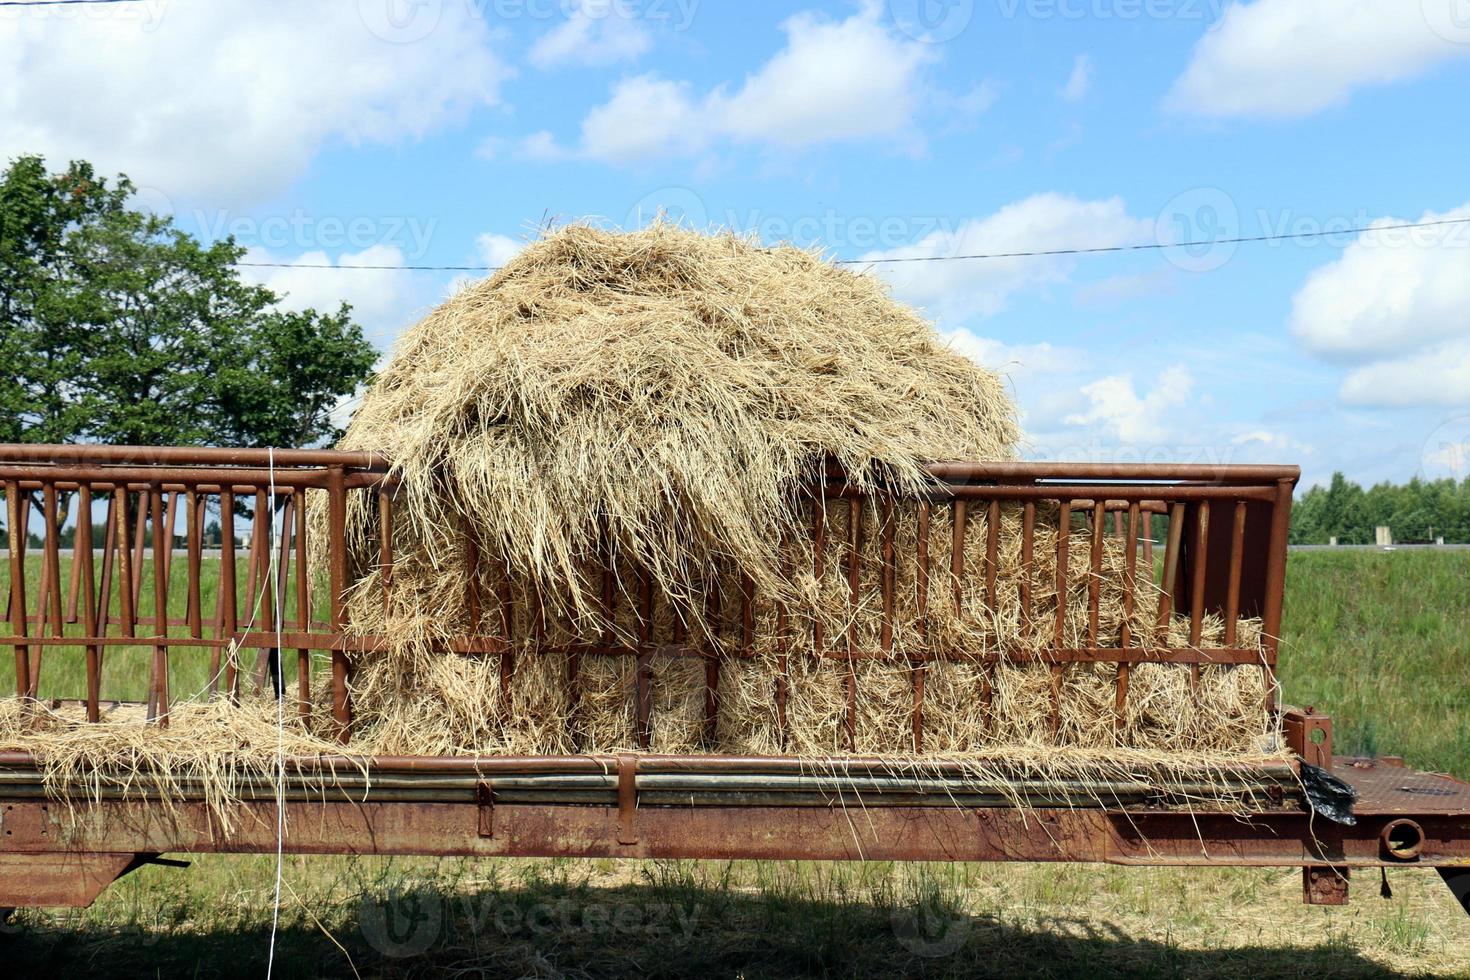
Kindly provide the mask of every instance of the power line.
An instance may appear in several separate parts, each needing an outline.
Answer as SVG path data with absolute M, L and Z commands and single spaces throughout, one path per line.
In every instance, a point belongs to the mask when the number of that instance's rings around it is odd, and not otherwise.
M 986 259 L 1072 255 L 1198 247 L 1286 240 L 1314 239 L 1334 235 L 1357 235 L 1362 233 L 1410 229 L 1470 223 L 1470 218 L 1463 218 L 1379 226 L 1362 226 L 1344 230 L 1325 230 L 1174 243 L 1148 243 L 1116 246 L 989 253 L 977 253 L 949 256 L 918 256 L 881 258 L 865 260 L 843 260 L 837 264 L 870 264 L 972 259 Z
M 1081 255 L 1181 248 L 1192 248 L 1289 240 L 1306 240 L 1333 236 L 1470 224 L 1470 218 L 1460 218 L 1377 226 L 1357 226 L 1349 229 L 1309 231 L 1170 243 L 1159 242 L 1100 247 L 1084 247 L 926 256 L 910 256 L 864 259 L 833 260 L 836 265 L 863 265 Z M 235 264 L 242 267 L 342 270 L 490 272 L 500 270 L 501 266 L 477 265 L 415 265 L 310 263 L 243 261 Z M 117 2 L 117 0 L 34 0 L 38 2 Z
M 120 3 L 143 2 L 143 0 L 0 0 L 0 6 L 9 7 L 69 5 L 76 4 L 109 4 Z

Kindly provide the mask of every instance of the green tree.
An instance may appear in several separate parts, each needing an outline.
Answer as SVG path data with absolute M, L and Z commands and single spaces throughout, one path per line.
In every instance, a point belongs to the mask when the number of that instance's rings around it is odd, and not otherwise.
M 344 304 L 331 313 L 283 311 L 271 289 L 242 281 L 235 265 L 245 250 L 230 240 L 205 244 L 174 227 L 170 219 L 131 208 L 134 187 L 125 176 L 108 183 L 86 163 L 74 162 L 64 172 L 49 174 L 41 157 L 27 156 L 11 162 L 0 183 L 0 441 L 95 442 L 143 445 L 305 446 L 333 440 L 340 434 L 331 420 L 331 408 L 369 378 L 376 354 Z

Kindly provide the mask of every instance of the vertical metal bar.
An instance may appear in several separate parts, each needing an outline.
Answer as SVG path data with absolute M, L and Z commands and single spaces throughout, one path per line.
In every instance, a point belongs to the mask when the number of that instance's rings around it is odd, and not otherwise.
M 145 496 L 141 491 L 138 495 L 138 511 L 136 517 L 136 524 L 133 530 L 132 593 L 135 615 L 140 617 L 143 570 L 147 537 L 147 521 L 149 514 Z
M 46 632 L 49 619 L 50 581 L 51 557 L 44 536 L 41 543 L 42 554 L 39 575 L 36 614 L 32 617 L 36 630 L 36 636 L 43 636 Z M 34 675 L 35 668 L 34 656 L 39 656 L 40 650 L 33 650 L 33 660 L 30 668 Z M 24 525 L 29 533 L 29 513 L 23 516 Z M 42 520 L 44 524 L 44 507 Z
M 1167 631 L 1173 607 L 1174 594 L 1176 589 L 1181 539 L 1184 521 L 1184 503 L 1174 503 L 1170 513 L 1158 616 L 1158 628 L 1164 631 L 1161 641 L 1167 645 Z
M 153 538 L 154 604 L 155 636 L 166 639 L 168 632 L 167 585 L 167 562 L 163 551 L 171 545 L 163 519 L 162 490 L 156 486 L 149 493 Z M 151 705 L 150 720 L 156 720 L 160 727 L 167 727 L 169 718 L 168 646 L 161 643 L 154 646 L 151 682 Z
M 638 574 L 637 639 L 636 668 L 636 736 L 639 747 L 645 750 L 651 747 L 652 729 L 652 693 L 651 689 L 652 675 L 651 660 L 652 652 L 653 594 L 651 575 L 647 567 L 641 567 Z
M 391 609 L 392 585 L 394 566 L 393 521 L 389 491 L 383 487 L 377 491 L 378 501 L 379 545 L 379 569 L 384 615 L 387 616 Z
M 1089 599 L 1088 646 L 1098 647 L 1100 608 L 1100 595 L 1102 575 L 1102 564 L 1106 517 L 1105 504 L 1101 499 L 1094 504 L 1092 519 L 1092 540 L 1090 573 L 1088 585 Z
M 28 629 L 25 589 L 25 566 L 26 528 L 22 519 L 21 491 L 16 480 L 6 483 L 8 522 L 8 543 L 10 570 L 10 607 L 11 629 L 13 637 L 27 637 Z M 29 646 L 19 644 L 14 647 L 17 697 L 24 699 L 28 697 L 30 689 Z
M 346 509 L 345 472 L 342 466 L 328 467 L 329 523 L 330 614 L 332 630 L 340 634 L 346 624 L 344 597 L 347 575 L 347 550 L 345 533 Z M 348 664 L 345 651 L 336 648 L 332 652 L 332 710 L 340 741 L 345 744 L 349 740 L 351 732 L 351 709 L 348 690 Z
M 247 608 L 253 611 L 257 609 L 257 597 L 263 594 L 269 595 L 269 590 L 258 591 L 261 579 L 264 572 L 261 559 L 265 557 L 264 565 L 269 566 L 268 528 L 267 519 L 266 491 L 258 489 L 255 494 L 247 568 L 247 581 L 246 594 Z
M 29 526 L 31 507 L 31 502 L 29 494 L 18 490 L 21 494 L 19 526 L 22 530 L 22 550 L 28 547 L 29 535 Z M 27 612 L 27 620 L 29 624 L 33 620 L 39 624 L 41 616 L 39 612 L 34 618 Z M 38 593 L 38 606 L 40 598 Z
M 1145 516 L 1146 523 L 1143 538 L 1143 559 L 1148 571 L 1148 581 L 1154 581 L 1155 572 L 1154 551 L 1154 521 L 1152 512 L 1147 512 Z
M 784 750 L 787 744 L 788 732 L 788 722 L 787 707 L 790 683 L 789 656 L 789 616 L 786 601 L 777 595 L 775 604 L 777 659 L 777 675 L 775 688 L 776 710 L 779 746 Z M 793 574 L 790 536 L 784 532 L 780 543 L 781 553 L 781 566 L 783 581 L 790 582 Z
M 67 609 L 64 622 L 70 624 L 78 623 L 78 609 L 80 582 L 80 565 L 77 559 L 77 549 L 75 545 L 80 536 L 80 530 L 83 520 L 90 525 L 90 514 L 83 514 L 78 503 L 77 528 L 74 538 L 73 558 L 70 571 Z
M 880 648 L 885 655 L 892 655 L 894 629 L 896 574 L 894 505 L 891 496 L 884 494 L 880 502 L 880 541 L 881 555 L 880 586 L 882 609 L 880 632 Z
M 303 632 L 310 632 L 310 602 L 306 502 L 304 489 L 296 488 L 293 492 L 294 507 L 296 524 L 295 531 L 296 600 L 298 629 Z M 309 721 L 311 704 L 310 675 L 310 650 L 306 648 L 297 648 L 298 690 L 298 713 L 304 725 Z
M 1204 611 L 1204 588 L 1208 557 L 1207 553 L 1209 537 L 1210 505 L 1209 500 L 1201 500 L 1198 505 L 1196 531 L 1191 566 L 1191 599 L 1189 645 L 1197 649 L 1201 645 Z M 1194 663 L 1191 667 L 1191 685 L 1197 692 L 1202 678 L 1202 666 Z
M 238 623 L 238 605 L 236 589 L 237 558 L 235 548 L 234 509 L 234 493 L 227 487 L 223 487 L 220 494 L 221 552 L 221 563 L 219 584 L 220 628 L 218 640 L 230 640 L 236 635 Z M 225 666 L 225 695 L 233 700 L 236 690 L 236 661 L 234 656 L 230 656 Z M 220 647 L 214 647 L 211 656 L 210 695 L 215 695 L 220 677 Z
M 918 505 L 917 525 L 916 570 L 916 594 L 917 626 L 920 642 L 926 642 L 928 638 L 929 566 L 929 544 L 932 516 L 931 504 L 925 500 Z
M 1000 501 L 996 499 L 989 502 L 987 513 L 986 562 L 986 577 L 985 582 L 987 607 L 993 614 L 998 608 L 997 584 L 998 562 L 998 549 L 1000 525 Z
M 284 631 L 286 622 L 287 580 L 290 567 L 290 541 L 294 519 L 294 497 L 283 493 L 284 500 L 278 541 L 274 542 L 276 558 L 276 572 L 272 590 L 274 594 L 271 624 L 275 631 Z M 277 698 L 284 698 L 285 687 L 284 668 L 281 649 L 272 647 L 268 653 L 267 668 L 272 684 L 272 695 Z M 268 525 L 267 540 L 273 535 L 273 521 Z M 277 505 L 277 499 L 271 499 L 272 513 Z
M 1019 595 L 1023 621 L 1029 629 L 1033 614 L 1032 593 L 1035 521 L 1036 515 L 1035 502 L 1028 500 L 1023 505 L 1021 576 L 1019 586 Z
M 60 573 L 59 529 L 57 525 L 58 517 L 58 494 L 54 483 L 47 483 L 43 489 L 43 518 L 45 523 L 44 542 L 47 567 L 45 590 L 47 598 L 47 613 L 52 637 L 57 638 L 64 636 L 63 601 Z M 30 673 L 31 697 L 38 697 L 44 647 L 33 647 Z
M 137 577 L 134 562 L 135 554 L 129 534 L 132 528 L 129 518 L 127 491 L 119 488 L 114 491 L 115 508 L 117 521 L 118 585 L 120 614 L 126 637 L 134 637 L 136 633 L 137 609 L 133 584 Z M 142 509 L 141 498 L 138 507 Z
M 813 527 L 813 574 L 819 590 L 825 574 L 825 541 L 826 537 L 825 514 L 825 498 L 819 493 L 814 502 Z M 813 610 L 812 654 L 815 659 L 820 659 L 824 643 L 824 625 L 818 610 Z
M 1234 508 L 1227 588 L 1227 604 L 1225 612 L 1225 628 L 1224 645 L 1228 648 L 1234 648 L 1237 638 L 1240 593 L 1247 511 L 1247 504 L 1243 501 L 1238 501 Z
M 918 505 L 916 591 L 917 629 L 920 650 L 910 655 L 913 684 L 912 734 L 914 750 L 917 754 L 923 750 L 924 722 L 924 692 L 926 680 L 928 648 L 929 556 L 929 542 L 932 516 L 930 502 L 922 501 Z
M 80 570 L 78 580 L 81 585 L 81 613 L 84 635 L 91 639 L 97 639 L 97 609 L 95 589 L 92 523 L 91 519 L 92 499 L 90 486 L 83 484 L 79 490 L 79 517 L 74 554 L 74 566 Z M 86 681 L 86 715 L 88 722 L 98 722 L 100 718 L 100 645 L 94 642 L 86 644 L 85 653 Z
M 203 500 L 195 489 L 188 489 L 186 503 L 187 581 L 187 602 L 186 617 L 190 638 L 202 638 L 202 597 L 201 593 Z
M 963 499 L 953 501 L 952 508 L 951 574 L 952 582 L 954 613 L 957 619 L 963 615 L 964 577 L 965 568 L 964 553 L 967 518 L 967 501 Z
M 1141 511 L 1138 503 L 1134 502 L 1129 505 L 1127 521 L 1126 540 L 1124 596 L 1124 617 L 1120 632 L 1120 648 L 1127 650 L 1131 640 L 1131 620 L 1134 610 L 1137 585 L 1136 570 Z M 1115 731 L 1121 731 L 1126 724 L 1127 699 L 1131 676 L 1131 665 L 1126 662 L 1119 662 L 1117 669 L 1115 700 Z
M 513 633 L 514 613 L 512 587 L 512 570 L 508 560 L 502 560 L 501 565 L 501 579 L 498 598 L 500 610 L 500 633 L 505 647 L 500 656 L 499 671 L 502 720 L 508 722 L 511 715 L 511 691 L 516 665 L 513 643 L 514 639 Z
M 1060 506 L 1059 521 L 1056 542 L 1056 573 L 1055 586 L 1057 595 L 1053 637 L 1053 645 L 1060 650 L 1065 644 L 1065 630 L 1068 602 L 1069 575 L 1071 503 L 1063 501 Z
M 117 528 L 114 519 L 115 502 L 113 496 L 108 493 L 104 522 L 101 577 L 99 589 L 97 636 L 106 637 L 110 620 L 111 588 L 113 576 L 113 561 Z M 99 673 L 102 652 L 99 648 Z
M 706 594 L 705 618 L 710 636 L 710 643 L 704 657 L 705 680 L 704 689 L 704 723 L 703 736 L 706 744 L 713 745 L 717 739 L 718 729 L 720 670 L 720 629 L 722 624 L 724 599 L 717 575 L 711 575 Z
M 166 542 L 167 546 L 164 555 L 164 575 L 166 583 L 170 580 L 172 564 L 174 531 L 176 526 L 179 495 L 177 491 L 167 494 L 167 504 L 165 520 Z
M 1262 625 L 1268 710 L 1274 714 L 1276 708 L 1277 690 L 1275 673 L 1279 648 L 1290 517 L 1294 482 L 1289 479 L 1280 479 L 1277 484 L 1275 500 L 1272 507 L 1270 533 L 1267 552 L 1267 565 Z
M 849 497 L 848 517 L 849 523 L 848 557 L 849 619 L 847 630 L 847 676 L 846 693 L 847 707 L 845 727 L 845 734 L 848 751 L 855 750 L 857 719 L 857 615 L 860 598 L 860 583 L 862 532 L 862 497 Z
M 1065 630 L 1068 602 L 1069 583 L 1068 578 L 1070 550 L 1069 542 L 1072 505 L 1070 501 L 1062 501 L 1060 509 L 1056 548 L 1056 612 L 1053 636 L 1053 646 L 1060 651 L 1066 644 Z M 1061 720 L 1061 690 L 1065 667 L 1060 664 L 1054 664 L 1051 669 L 1051 731 L 1054 737 L 1059 731 Z

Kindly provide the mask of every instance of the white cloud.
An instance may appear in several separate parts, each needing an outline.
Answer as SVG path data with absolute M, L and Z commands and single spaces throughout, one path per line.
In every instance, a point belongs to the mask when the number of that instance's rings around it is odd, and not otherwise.
M 490 48 L 488 25 L 465 4 L 444 4 L 435 19 L 403 38 L 373 2 L 312 4 L 253 0 L 215 0 L 209 3 L 173 3 L 154 17 L 124 15 L 123 8 L 147 12 L 154 4 L 116 5 L 109 16 L 57 17 L 50 8 L 7 13 L 0 22 L 0 119 L 0 156 L 39 151 L 59 163 L 71 158 L 89 158 L 105 172 L 122 171 L 167 195 L 209 195 L 218 203 L 245 203 L 276 193 L 302 173 L 319 150 L 332 143 L 391 143 L 422 136 L 479 106 L 497 103 L 499 84 L 509 73 Z
M 525 241 L 497 233 L 484 233 L 476 237 L 476 248 L 479 255 L 486 265 L 497 268 L 505 265 L 526 247 Z
M 986 217 L 966 220 L 951 228 L 935 230 L 915 244 L 864 255 L 862 259 L 935 257 L 980 253 L 1000 253 L 1074 247 L 1108 247 L 1147 239 L 1153 233 L 1152 221 L 1130 217 L 1121 198 L 1088 201 L 1055 193 L 1044 193 L 1013 203 Z M 991 315 L 1004 309 L 1010 296 L 1020 290 L 1067 281 L 1076 262 L 1065 256 L 878 264 L 871 268 L 890 282 L 899 296 L 946 320 Z
M 405 327 L 417 305 L 419 288 L 413 272 L 407 269 L 403 252 L 393 245 L 374 245 L 360 252 L 341 254 L 335 262 L 324 252 L 312 251 L 288 258 L 260 248 L 248 248 L 242 262 L 285 262 L 289 265 L 269 268 L 241 267 L 242 277 L 265 286 L 280 295 L 280 308 L 296 311 L 312 308 L 330 314 L 344 301 L 351 305 L 353 319 L 362 325 L 367 336 L 380 346 Z M 384 269 L 323 269 L 322 265 L 370 265 L 391 267 Z
M 1435 228 L 1366 232 L 1346 248 L 1339 259 L 1312 272 L 1294 297 L 1291 324 L 1295 337 L 1309 351 L 1332 361 L 1353 365 L 1339 392 L 1345 403 L 1363 406 L 1470 405 L 1470 225 L 1454 225 Z M 1426 212 L 1421 221 L 1470 219 L 1469 204 L 1443 213 Z M 1370 227 L 1406 223 L 1401 219 L 1385 217 Z
M 635 60 L 651 49 L 652 39 L 646 28 L 640 23 L 604 0 L 585 0 L 572 10 L 567 20 L 538 38 L 528 55 L 531 64 L 543 70 L 567 64 L 597 67 Z
M 1218 117 L 1248 115 L 1288 117 L 1303 116 L 1345 101 L 1356 88 L 1414 77 L 1442 60 L 1470 54 L 1470 30 L 1453 22 L 1449 9 L 1457 0 L 1257 0 L 1229 5 L 1219 23 L 1197 43 L 1187 69 L 1175 83 L 1167 101 L 1172 110 Z
M 700 94 L 688 83 L 648 73 L 619 82 L 607 103 L 593 109 L 582 122 L 581 153 L 591 158 L 625 163 L 666 156 L 699 155 L 721 139 L 798 148 L 824 142 L 902 136 L 913 146 L 921 142 L 913 127 L 922 94 L 921 68 L 935 56 L 931 47 L 896 33 L 883 22 L 881 5 L 871 2 L 847 19 L 835 21 L 806 12 L 784 22 L 787 45 L 731 92 L 724 85 Z
M 665 80 L 649 74 L 622 81 L 615 89 L 609 102 L 592 110 L 582 122 L 582 151 L 590 157 L 617 162 L 630 162 L 668 155 L 684 155 L 698 151 L 710 139 L 709 120 L 702 109 L 691 100 L 688 83 Z
M 1081 54 L 1075 57 L 1072 71 L 1066 83 L 1061 90 L 1060 95 L 1064 100 L 1072 102 L 1081 100 L 1090 89 L 1092 80 L 1093 64 L 1089 55 Z
M 495 271 L 507 264 L 526 247 L 527 241 L 498 233 L 482 233 L 475 238 L 476 256 L 481 263 L 491 268 L 487 272 L 463 273 L 458 274 L 451 279 L 444 289 L 445 299 L 471 283 L 483 277 L 493 275 Z
M 1432 405 L 1451 407 L 1470 405 L 1470 330 L 1467 336 L 1436 345 L 1412 354 L 1367 365 L 1351 371 L 1345 379 L 1340 392 L 1343 401 L 1351 405 L 1367 407 L 1410 407 Z
M 1193 377 L 1183 365 L 1174 365 L 1164 370 L 1148 393 L 1140 397 L 1130 375 L 1124 374 L 1107 376 L 1084 386 L 1081 390 L 1091 403 L 1090 409 L 1085 412 L 1069 416 L 1064 420 L 1071 425 L 1101 425 L 1124 443 L 1160 442 L 1169 435 L 1169 410 L 1185 403 L 1193 387 Z
M 1083 355 L 1083 351 L 1046 342 L 1014 345 L 992 338 L 980 336 L 969 330 L 961 328 L 944 334 L 953 349 L 986 367 L 1006 374 L 1055 372 L 1072 369 Z
M 710 104 L 723 119 L 723 127 L 736 138 L 799 146 L 820 142 L 871 137 L 903 131 L 911 122 L 918 98 L 918 73 L 933 54 L 928 46 L 897 35 L 881 23 L 879 5 L 870 3 L 861 13 L 837 23 L 807 13 L 786 21 L 787 47 L 746 80 L 733 97 L 715 93 Z

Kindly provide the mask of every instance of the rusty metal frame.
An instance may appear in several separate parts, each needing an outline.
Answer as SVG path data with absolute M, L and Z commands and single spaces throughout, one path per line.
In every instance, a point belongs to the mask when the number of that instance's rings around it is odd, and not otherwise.
M 1423 865 L 1457 876 L 1470 869 L 1470 786 L 1448 778 L 1332 756 L 1329 721 L 1315 712 L 1290 709 L 1281 714 L 1285 734 L 1304 762 L 1329 770 L 1359 791 L 1356 826 L 1326 822 L 1289 786 L 1246 815 L 1172 807 L 1166 799 L 1119 798 L 1118 805 L 1052 805 L 1040 787 L 1024 810 L 968 787 L 929 800 L 926 779 L 966 779 L 931 760 L 907 772 L 890 760 L 655 756 L 294 760 L 290 769 L 306 780 L 290 793 L 285 851 L 303 853 L 818 859 L 1091 861 L 1130 865 L 1301 866 L 1308 901 L 1342 901 L 1351 868 Z M 87 658 L 86 718 L 97 720 L 107 649 L 125 645 L 154 650 L 151 716 L 166 724 L 170 649 L 259 647 L 261 669 L 279 670 L 281 647 L 331 653 L 332 714 L 337 732 L 350 746 L 349 654 L 378 650 L 380 637 L 347 637 L 342 595 L 352 584 L 344 537 L 348 494 L 370 494 L 382 537 L 381 567 L 392 575 L 393 478 L 380 454 L 295 450 L 261 450 L 78 446 L 0 446 L 0 489 L 6 497 L 11 588 L 6 607 L 18 697 L 38 697 L 44 656 L 70 648 Z M 986 528 L 985 594 L 995 602 L 996 519 L 1003 501 L 1021 505 L 1023 563 L 1034 561 L 1040 505 L 1084 519 L 1058 532 L 1090 535 L 1090 569 L 1057 565 L 1058 585 L 1097 569 L 1108 517 L 1129 552 L 1129 573 L 1152 574 L 1152 516 L 1170 519 L 1164 571 L 1168 606 L 1189 617 L 1194 641 L 1205 612 L 1217 611 L 1228 620 L 1224 647 L 1141 650 L 1125 634 L 1116 648 L 1097 647 L 1096 588 L 1089 588 L 1089 647 L 1046 649 L 1039 658 L 1059 673 L 1075 662 L 1116 664 L 1118 716 L 1126 711 L 1129 671 L 1135 663 L 1258 664 L 1274 682 L 1294 466 L 935 463 L 928 468 L 935 485 L 917 512 L 926 529 L 938 507 L 951 509 L 951 572 L 964 575 L 966 534 L 984 516 Z M 165 811 L 145 798 L 48 800 L 32 759 L 0 753 L 0 904 L 86 904 L 112 879 L 162 852 L 273 852 L 277 824 L 273 800 L 244 799 L 228 835 L 204 799 L 180 799 Z M 741 640 L 718 654 L 682 635 L 662 645 L 642 630 L 636 642 L 535 649 L 565 659 L 573 682 L 581 656 L 690 656 L 707 662 L 707 704 L 718 704 L 721 660 L 748 654 L 754 596 L 746 589 L 710 599 Z M 877 650 L 861 649 L 853 636 L 795 635 L 787 610 L 779 609 L 781 657 L 892 658 L 893 565 L 892 498 L 876 500 L 884 624 Z M 277 549 L 279 574 L 263 624 L 241 623 L 233 508 L 240 499 L 284 509 L 281 540 L 253 532 L 245 583 L 266 581 L 268 549 Z M 327 494 L 330 617 L 317 623 L 300 574 L 294 612 L 284 589 L 290 563 L 305 568 L 307 493 Z M 98 583 L 90 549 L 63 586 L 56 516 L 60 494 L 78 493 L 79 546 L 89 545 L 92 503 L 108 506 Z M 858 587 L 856 551 L 864 494 L 830 472 L 813 501 L 813 556 L 819 572 L 831 559 L 823 499 L 845 500 L 849 515 L 848 580 Z M 204 514 L 212 502 L 220 508 L 224 565 L 217 608 L 209 615 L 199 594 Z M 505 680 L 514 672 L 506 589 L 487 633 L 454 638 L 451 652 L 499 656 Z M 527 797 L 501 778 L 514 771 L 592 775 L 591 796 Z M 923 740 L 924 663 L 944 656 L 992 664 L 1024 654 L 997 648 L 914 658 L 914 747 Z M 34 495 L 45 526 L 41 588 L 30 597 L 22 574 Z M 742 785 L 723 796 L 661 789 L 659 781 L 679 772 Z M 1235 647 L 1235 620 L 1251 614 L 1263 618 L 1265 651 Z M 929 535 L 923 534 L 918 609 L 951 597 L 928 573 Z M 378 783 L 323 786 L 323 771 L 356 772 L 372 771 Z M 639 735 L 646 745 L 651 727 L 645 671 L 639 670 Z M 186 615 L 164 616 L 171 588 L 187 590 Z M 217 697 L 234 697 L 240 680 L 231 668 L 214 689 Z M 184 576 L 170 576 L 176 535 L 184 540 Z M 140 575 L 147 547 L 155 560 L 151 591 Z M 790 786 L 816 772 L 838 773 L 837 781 Z M 304 671 L 294 696 L 302 706 L 312 697 Z M 779 677 L 773 693 L 782 718 L 786 688 Z M 1024 579 L 1019 601 L 1030 616 L 1030 592 Z M 636 598 L 645 614 L 653 600 L 644 588 Z M 534 640 L 544 636 L 544 622 L 532 615 Z
M 161 725 L 168 722 L 170 653 L 173 648 L 258 648 L 255 683 L 282 667 L 276 638 L 305 665 L 312 651 L 329 652 L 333 724 L 341 741 L 351 744 L 350 655 L 382 649 L 382 637 L 347 635 L 343 596 L 352 584 L 344 534 L 348 496 L 368 493 L 382 532 L 380 564 L 392 574 L 393 481 L 389 460 L 371 452 L 144 447 L 0 445 L 0 488 L 11 503 L 10 528 L 29 530 L 31 496 L 39 493 L 44 526 L 42 585 L 33 599 L 13 571 L 24 567 L 25 533 L 11 534 L 12 589 L 6 603 L 10 634 L 0 642 L 15 649 L 17 695 L 37 698 L 47 651 L 73 650 L 89 659 L 85 715 L 97 720 L 108 648 L 150 646 L 154 655 L 147 716 Z M 985 569 L 988 600 L 994 604 L 998 510 L 1004 501 L 1023 507 L 1025 563 L 1033 561 L 1038 507 L 1055 505 L 1064 518 L 1058 534 L 1058 583 L 1065 598 L 1068 574 L 1066 544 L 1073 513 L 1085 519 L 1098 566 L 1108 512 L 1129 515 L 1128 549 L 1136 553 L 1144 515 L 1171 515 L 1161 615 L 1173 608 L 1189 612 L 1192 643 L 1185 647 L 1098 646 L 1095 626 L 1085 646 L 1070 647 L 1060 637 L 1050 649 L 947 650 L 910 655 L 914 674 L 914 745 L 923 742 L 923 670 L 929 660 L 1048 663 L 1054 674 L 1053 720 L 1060 718 L 1061 681 L 1069 663 L 1115 663 L 1117 716 L 1125 717 L 1131 666 L 1142 663 L 1253 665 L 1263 670 L 1273 691 L 1291 490 L 1299 474 L 1296 467 L 1025 463 L 935 463 L 927 467 L 935 485 L 920 509 L 926 523 L 935 506 L 952 510 L 951 575 L 963 577 L 967 530 L 983 515 L 987 529 Z M 537 653 L 566 658 L 573 675 L 583 656 L 632 656 L 639 662 L 638 730 L 642 746 L 650 743 L 654 724 L 647 669 L 654 656 L 695 657 L 706 661 L 708 709 L 719 705 L 722 661 L 749 656 L 755 597 L 746 587 L 738 597 L 711 597 L 712 602 L 738 598 L 740 642 L 718 652 L 691 642 L 656 643 L 645 627 L 633 643 L 606 636 L 602 642 L 571 647 L 536 644 Z M 262 622 L 242 622 L 233 508 L 240 500 L 284 511 L 277 575 Z M 109 521 L 102 552 L 100 593 L 91 560 L 73 562 L 68 601 L 63 609 L 56 511 L 59 495 L 72 492 L 90 503 L 108 501 Z M 835 639 L 810 626 L 809 654 L 846 662 L 893 659 L 894 551 L 891 496 L 878 493 L 883 634 L 876 650 L 860 647 L 854 630 Z M 825 511 L 838 501 L 848 515 L 845 576 L 858 602 L 862 516 L 870 496 L 829 470 L 814 496 L 813 555 L 819 570 L 824 564 Z M 306 494 L 326 494 L 330 610 L 327 622 L 313 621 L 306 586 Z M 471 616 L 479 629 L 447 642 L 446 652 L 499 657 L 506 681 L 512 673 L 510 589 L 500 588 L 498 617 Z M 211 503 L 219 508 L 224 556 L 216 614 L 206 620 L 199 595 L 204 513 Z M 256 519 L 246 549 L 245 608 L 270 569 L 271 534 Z M 238 695 L 237 664 L 213 653 L 211 691 L 219 697 Z M 1235 621 L 1244 615 L 1261 615 L 1266 637 L 1264 651 L 1235 645 Z M 1219 647 L 1199 646 L 1200 617 L 1211 610 L 1226 616 L 1229 642 Z M 1235 515 L 1235 535 L 1217 541 L 1229 522 L 1200 523 L 1211 507 Z M 159 613 L 177 588 L 188 590 L 184 617 Z M 858 677 L 849 669 L 847 736 L 852 743 Z M 183 582 L 170 575 L 176 536 L 185 543 Z M 293 562 L 298 570 L 294 616 L 288 608 L 285 587 Z M 147 547 L 154 554 L 152 590 L 144 590 L 141 573 Z M 309 673 L 298 671 L 297 704 L 310 700 Z M 920 543 L 926 555 L 921 604 L 928 603 L 927 534 Z M 786 688 L 778 683 L 772 694 L 783 717 Z M 1142 534 L 1144 566 L 1151 569 L 1150 535 Z M 147 623 L 138 615 L 146 597 L 155 608 Z M 609 574 L 604 591 L 609 610 L 616 599 Z M 117 591 L 120 616 L 109 618 L 112 589 Z M 638 608 L 649 610 L 654 597 L 642 588 Z M 1029 575 L 1019 597 L 1029 616 Z M 1095 584 L 1088 595 L 1094 624 L 1098 599 Z M 482 605 L 477 586 L 466 600 L 477 611 Z M 178 535 L 177 513 L 185 514 L 184 534 Z

